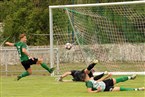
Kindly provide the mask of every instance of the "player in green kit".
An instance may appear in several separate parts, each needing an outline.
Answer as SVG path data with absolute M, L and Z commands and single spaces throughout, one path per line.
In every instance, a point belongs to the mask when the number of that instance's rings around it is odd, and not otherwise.
M 21 63 L 25 69 L 26 71 L 21 74 L 18 76 L 17 75 L 17 80 L 21 79 L 22 78 L 31 75 L 29 74 L 33 74 L 32 73 L 31 65 L 36 64 L 40 65 L 50 73 L 52 73 L 54 70 L 54 68 L 50 68 L 46 65 L 48 64 L 43 63 L 43 59 L 41 58 L 37 58 L 30 56 L 30 53 L 29 55 L 27 44 L 26 45 L 27 39 L 26 34 L 21 34 L 20 37 L 19 35 L 20 41 L 16 43 L 6 42 L 5 44 L 9 46 L 15 46 L 17 49 L 20 59 Z
M 87 74 L 84 76 L 85 84 L 86 82 L 87 91 L 91 93 L 94 93 L 108 91 L 143 91 L 145 90 L 144 87 L 138 88 L 129 88 L 119 87 L 115 87 L 114 85 L 120 82 L 123 82 L 128 80 L 132 80 L 136 78 L 136 75 L 128 76 L 124 76 L 117 78 L 108 78 L 113 74 L 109 74 L 103 78 L 102 78 L 98 80 L 96 80 L 89 78 Z

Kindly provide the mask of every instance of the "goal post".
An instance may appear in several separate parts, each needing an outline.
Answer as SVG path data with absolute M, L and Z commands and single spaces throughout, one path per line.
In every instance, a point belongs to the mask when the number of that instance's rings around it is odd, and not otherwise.
M 99 64 L 94 67 L 97 72 L 109 71 L 110 72 L 116 72 L 113 74 L 123 74 L 132 73 L 145 74 L 145 63 L 144 65 L 145 59 L 145 37 L 144 39 L 145 33 L 145 22 L 144 24 L 145 18 L 145 1 L 130 1 L 128 2 L 119 2 L 105 3 L 87 4 L 69 5 L 49 6 L 50 38 L 50 63 L 52 67 L 55 66 L 59 69 L 57 74 L 61 74 L 68 71 L 75 69 L 80 70 L 84 68 L 95 59 L 99 59 Z M 53 48 L 58 48 L 59 58 L 59 66 L 54 64 L 54 53 Z M 72 43 L 73 45 L 72 49 L 68 50 L 65 49 L 65 43 Z

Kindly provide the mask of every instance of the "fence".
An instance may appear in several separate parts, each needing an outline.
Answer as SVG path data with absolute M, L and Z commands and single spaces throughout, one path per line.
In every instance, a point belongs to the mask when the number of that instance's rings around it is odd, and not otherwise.
M 144 69 L 143 69 L 145 65 L 144 63 L 145 61 L 145 45 L 143 44 L 136 44 L 138 45 L 132 44 L 105 44 L 103 45 L 98 45 L 96 50 L 97 58 L 98 60 L 106 63 L 107 61 L 112 62 L 119 61 L 123 62 L 127 62 L 136 63 L 136 65 L 139 69 L 136 70 L 139 71 L 144 71 Z M 1 47 L 0 51 L 1 61 L 0 59 L 1 70 L 0 70 L 2 74 L 11 75 L 15 74 L 24 70 L 19 60 L 18 54 L 15 48 L 9 47 Z M 74 46 L 71 50 L 68 50 L 64 49 L 64 46 L 56 46 L 58 47 L 54 49 L 54 66 L 57 67 L 55 71 L 55 73 L 57 73 L 59 74 L 61 64 L 69 62 L 77 63 L 78 62 L 83 62 L 84 60 L 78 46 Z M 43 58 L 45 63 L 47 63 L 50 67 L 50 51 L 49 47 L 30 47 L 30 54 L 33 56 Z M 40 66 L 36 66 L 34 65 L 32 69 L 35 75 L 36 74 L 40 74 L 47 75 L 48 73 Z M 91 54 L 87 54 L 87 53 L 91 53 L 91 51 L 88 51 L 83 53 L 86 53 L 87 60 L 91 60 Z M 93 46 L 84 46 L 83 50 L 84 49 L 86 49 Z M 72 68 L 66 67 L 62 67 L 65 68 L 70 70 Z M 111 69 L 111 67 L 107 68 L 110 69 Z M 90 49 L 94 50 L 93 48 Z M 112 64 L 111 62 L 110 64 Z M 110 66 L 109 64 L 108 66 Z M 77 67 L 76 68 L 77 70 Z
M 20 62 L 18 54 L 16 48 L 10 47 L 2 47 L 0 50 L 0 54 L 1 58 L 0 62 L 1 66 L 1 70 L 0 70 L 2 74 L 3 76 L 3 74 L 10 75 L 14 75 L 18 73 L 23 71 L 24 70 Z M 30 55 L 38 58 L 43 58 L 43 61 L 48 64 L 49 67 L 50 65 L 49 66 L 50 61 L 50 50 L 47 46 L 46 48 L 40 47 L 32 47 L 28 50 L 30 51 Z M 33 67 L 33 69 L 32 69 L 34 73 L 35 74 L 39 74 L 37 73 L 34 72 L 41 72 L 40 74 L 49 74 L 42 68 L 41 67 L 41 66 L 32 65 Z M 58 54 L 57 56 L 58 49 L 56 48 L 53 50 L 55 51 L 55 55 L 54 58 L 56 63 L 58 64 Z

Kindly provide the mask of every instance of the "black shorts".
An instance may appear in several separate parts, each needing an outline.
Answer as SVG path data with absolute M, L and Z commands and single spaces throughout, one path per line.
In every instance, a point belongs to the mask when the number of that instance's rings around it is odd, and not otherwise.
M 70 71 L 72 76 L 73 76 L 73 81 L 85 81 L 81 78 L 85 75 L 84 70 L 84 69 L 80 71 L 78 70 L 72 70 Z M 93 73 L 91 72 L 88 74 L 90 78 L 93 77 Z
M 70 71 L 72 76 L 73 76 L 73 79 L 71 80 L 76 81 L 84 81 L 82 79 L 82 75 L 85 74 L 81 71 L 77 70 L 72 70 Z
M 76 72 L 81 72 L 77 70 L 72 70 L 70 71 L 72 76 L 74 77 Z
M 106 87 L 104 91 L 112 91 L 114 87 L 113 80 L 114 79 L 108 79 L 103 81 L 106 85 Z
M 73 78 L 72 80 L 75 81 L 81 81 L 79 77 L 79 76 L 81 72 L 81 71 L 76 70 L 72 70 L 70 71 Z
M 91 78 L 92 77 L 94 77 L 93 74 L 92 70 L 90 70 L 90 73 L 87 75 Z M 84 68 L 81 72 L 84 73 L 84 69 L 85 70 Z
M 90 78 L 93 77 L 94 77 L 92 72 L 91 70 L 89 74 L 88 74 Z
M 30 65 L 36 64 L 38 60 L 38 58 L 34 58 L 34 60 L 30 59 L 26 61 L 22 61 L 21 63 L 25 69 L 26 70 L 28 70 L 30 67 Z

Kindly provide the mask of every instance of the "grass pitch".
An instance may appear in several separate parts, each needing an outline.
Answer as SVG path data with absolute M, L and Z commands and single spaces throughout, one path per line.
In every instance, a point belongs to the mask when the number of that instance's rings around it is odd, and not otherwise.
M 87 93 L 85 83 L 81 82 L 57 82 L 55 79 L 55 77 L 45 76 L 29 76 L 22 79 L 18 81 L 16 81 L 14 75 L 13 77 L 7 76 L 9 77 L 3 76 L 1 76 L 0 82 L 1 80 L 0 87 L 1 85 L 0 92 L 1 97 L 145 97 L 145 91 L 132 91 L 114 92 L 109 92 L 91 93 Z M 117 84 L 116 86 L 131 87 L 145 87 L 145 76 L 136 76 L 138 77 L 134 80 L 130 80 L 122 83 Z M 71 77 L 67 77 L 66 79 L 70 78 Z M 114 76 L 112 77 L 116 77 L 118 76 Z

